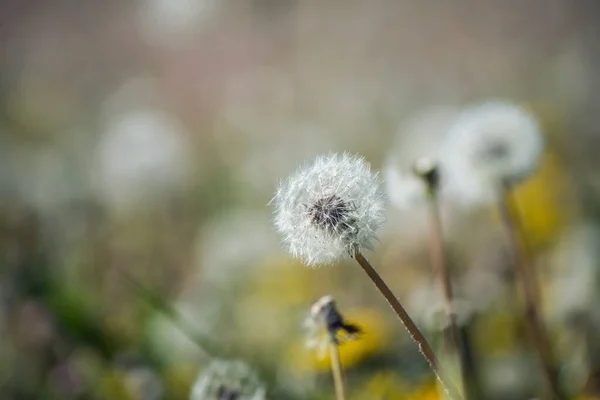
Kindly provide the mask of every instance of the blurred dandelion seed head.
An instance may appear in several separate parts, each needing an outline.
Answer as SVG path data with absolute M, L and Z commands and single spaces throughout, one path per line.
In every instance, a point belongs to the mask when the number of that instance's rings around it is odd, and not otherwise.
M 446 313 L 445 304 L 441 290 L 436 286 L 428 283 L 416 285 L 409 297 L 408 302 L 409 310 L 413 311 L 420 322 L 430 330 L 441 331 L 448 328 L 449 320 Z M 464 326 L 470 321 L 476 311 L 474 307 L 471 303 L 460 296 L 457 296 L 452 300 L 451 307 L 458 326 Z
M 185 186 L 190 174 L 192 163 L 187 134 L 175 118 L 161 109 L 143 108 L 128 111 L 109 117 L 106 130 L 101 137 L 96 153 L 96 164 L 93 174 L 97 190 L 101 198 L 111 205 L 119 207 L 151 201 L 177 191 Z
M 356 248 L 371 248 L 377 232 L 384 222 L 383 212 L 385 200 L 377 173 L 371 172 L 369 165 L 363 158 L 344 153 L 320 156 L 310 163 L 302 165 L 287 179 L 281 183 L 272 201 L 275 208 L 275 225 L 288 249 L 294 256 L 303 259 L 308 265 L 329 264 L 350 253 Z
M 143 38 L 149 43 L 153 45 L 161 45 L 169 47 L 174 47 L 194 37 L 196 33 L 200 31 L 203 26 L 208 24 L 215 16 L 218 12 L 218 2 L 211 0 L 144 0 L 140 2 L 138 14 L 138 28 Z
M 266 397 L 266 390 L 264 386 L 260 381 L 257 374 L 246 363 L 239 361 L 214 360 L 209 366 L 198 378 L 192 389 L 191 393 L 190 400 L 264 400 Z
M 535 171 L 544 148 L 544 140 L 538 123 L 532 115 L 517 105 L 501 101 L 492 101 L 465 109 L 458 117 L 456 122 L 448 134 L 444 148 L 446 165 L 456 186 L 456 195 L 467 203 L 487 202 L 494 199 L 499 185 L 504 184 L 514 185 L 528 177 Z

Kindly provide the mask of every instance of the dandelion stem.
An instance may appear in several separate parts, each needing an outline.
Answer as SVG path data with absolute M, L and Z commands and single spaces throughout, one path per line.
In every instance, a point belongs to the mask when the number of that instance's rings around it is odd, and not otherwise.
M 469 398 L 470 388 L 473 377 L 467 375 L 470 369 L 468 367 L 469 363 L 467 359 L 467 343 L 463 343 L 464 335 L 460 335 L 458 330 L 456 314 L 453 309 L 454 294 L 450 276 L 447 266 L 446 255 L 444 246 L 442 222 L 437 193 L 434 186 L 430 185 L 428 192 L 428 200 L 430 219 L 430 232 L 429 239 L 431 262 L 436 276 L 442 289 L 444 301 L 445 310 L 448 320 L 450 331 L 452 349 L 459 358 L 460 374 L 463 387 L 463 394 L 466 400 Z
M 371 265 L 358 250 L 355 250 L 354 257 L 359 264 L 373 282 L 395 312 L 409 333 L 414 342 L 416 343 L 420 351 L 439 381 L 442 385 L 447 395 L 454 400 L 462 400 L 462 397 L 457 390 L 442 372 L 440 364 L 436 356 L 431 347 L 422 333 L 415 324 L 399 301 L 384 281 Z
M 516 208 L 512 202 L 509 186 L 504 184 L 499 203 L 499 209 L 504 227 L 508 238 L 517 280 L 521 288 L 525 304 L 525 321 L 528 328 L 530 339 L 538 354 L 542 367 L 546 383 L 553 399 L 562 400 L 566 398 L 560 388 L 557 369 L 554 362 L 547 330 L 540 317 L 538 310 L 539 290 L 538 285 L 523 243 L 521 226 Z
M 343 376 L 339 353 L 339 347 L 337 343 L 333 337 L 330 341 L 330 351 L 331 365 L 334 383 L 336 396 L 336 400 L 346 400 Z

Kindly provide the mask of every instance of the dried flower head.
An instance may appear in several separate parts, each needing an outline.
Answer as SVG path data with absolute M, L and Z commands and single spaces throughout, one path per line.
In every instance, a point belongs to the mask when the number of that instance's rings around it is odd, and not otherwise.
M 535 171 L 544 148 L 544 140 L 536 119 L 525 110 L 511 103 L 494 101 L 466 109 L 457 119 L 455 124 L 448 134 L 444 149 L 445 165 L 456 184 L 457 194 L 468 202 L 489 201 L 493 199 L 500 185 L 513 185 L 528 177 Z
M 354 339 L 361 333 L 361 329 L 357 325 L 347 322 L 337 308 L 335 301 L 332 296 L 327 295 L 322 297 L 313 304 L 309 315 L 305 321 L 305 327 L 307 330 L 307 348 L 316 349 L 320 357 L 323 357 L 328 345 L 332 342 L 338 344 L 342 341 Z
M 308 265 L 328 264 L 347 254 L 352 255 L 355 249 L 370 248 L 376 237 L 376 232 L 383 224 L 384 197 L 377 174 L 371 172 L 369 164 L 361 157 L 353 156 L 345 153 L 320 156 L 310 163 L 303 165 L 286 180 L 281 183 L 273 200 L 275 207 L 275 224 L 290 252 L 296 257 L 302 258 Z
M 217 360 L 212 362 L 209 366 L 198 378 L 192 389 L 190 400 L 265 400 L 266 396 L 266 391 L 264 386 L 260 382 L 256 373 L 246 364 L 240 361 L 231 361 Z

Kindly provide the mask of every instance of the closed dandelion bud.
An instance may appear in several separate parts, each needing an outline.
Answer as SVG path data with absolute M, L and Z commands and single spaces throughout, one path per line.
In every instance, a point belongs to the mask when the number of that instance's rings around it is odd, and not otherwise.
M 440 180 L 440 173 L 438 165 L 433 159 L 426 157 L 420 157 L 414 162 L 413 167 L 413 172 L 424 181 L 427 186 L 429 190 L 436 190 L 439 184 Z
M 485 202 L 495 200 L 497 189 L 502 185 L 514 185 L 528 177 L 536 170 L 544 147 L 544 139 L 537 121 L 529 112 L 513 104 L 499 101 L 494 101 L 466 109 L 458 118 L 448 134 L 444 152 L 446 165 L 454 182 L 459 195 L 467 202 Z
M 453 107 L 439 106 L 424 109 L 414 114 L 401 124 L 393 144 L 391 145 L 382 169 L 386 190 L 391 204 L 401 210 L 410 210 L 426 201 L 429 192 L 432 188 L 430 184 L 435 183 L 435 189 L 445 196 L 446 192 L 451 191 L 443 163 L 443 145 L 447 132 L 455 121 L 459 111 Z M 435 182 L 423 178 L 435 178 L 431 175 L 423 176 L 423 170 L 414 167 L 424 167 L 427 160 L 436 164 Z
M 324 355 L 327 345 L 331 342 L 340 345 L 340 336 L 343 335 L 347 339 L 355 338 L 361 331 L 360 327 L 347 321 L 339 311 L 332 296 L 327 295 L 322 297 L 313 304 L 310 313 L 305 322 L 305 326 L 307 330 L 307 347 L 311 349 L 316 349 L 321 357 Z
M 370 166 L 363 158 L 346 154 L 331 154 L 318 157 L 313 161 L 302 166 L 280 185 L 272 202 L 275 207 L 275 224 L 290 252 L 296 257 L 303 259 L 308 265 L 329 264 L 346 255 L 353 255 L 354 251 L 363 248 L 369 249 L 376 238 L 376 232 L 383 224 L 384 195 L 381 190 L 378 175 L 370 171 Z
M 208 367 L 198 378 L 192 389 L 190 400 L 265 400 L 266 396 L 266 391 L 264 386 L 260 382 L 256 373 L 247 365 L 240 361 L 233 361 L 215 360 Z

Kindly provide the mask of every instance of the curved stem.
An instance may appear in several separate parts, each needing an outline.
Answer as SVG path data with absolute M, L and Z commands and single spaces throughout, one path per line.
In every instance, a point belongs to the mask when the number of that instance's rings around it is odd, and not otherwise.
M 449 397 L 454 400 L 462 400 L 462 397 L 457 390 L 442 372 L 439 362 L 431 347 L 422 333 L 415 324 L 399 301 L 381 277 L 359 251 L 355 249 L 354 257 L 359 264 L 373 282 L 395 312 L 409 333 L 411 337 L 417 346 Z

